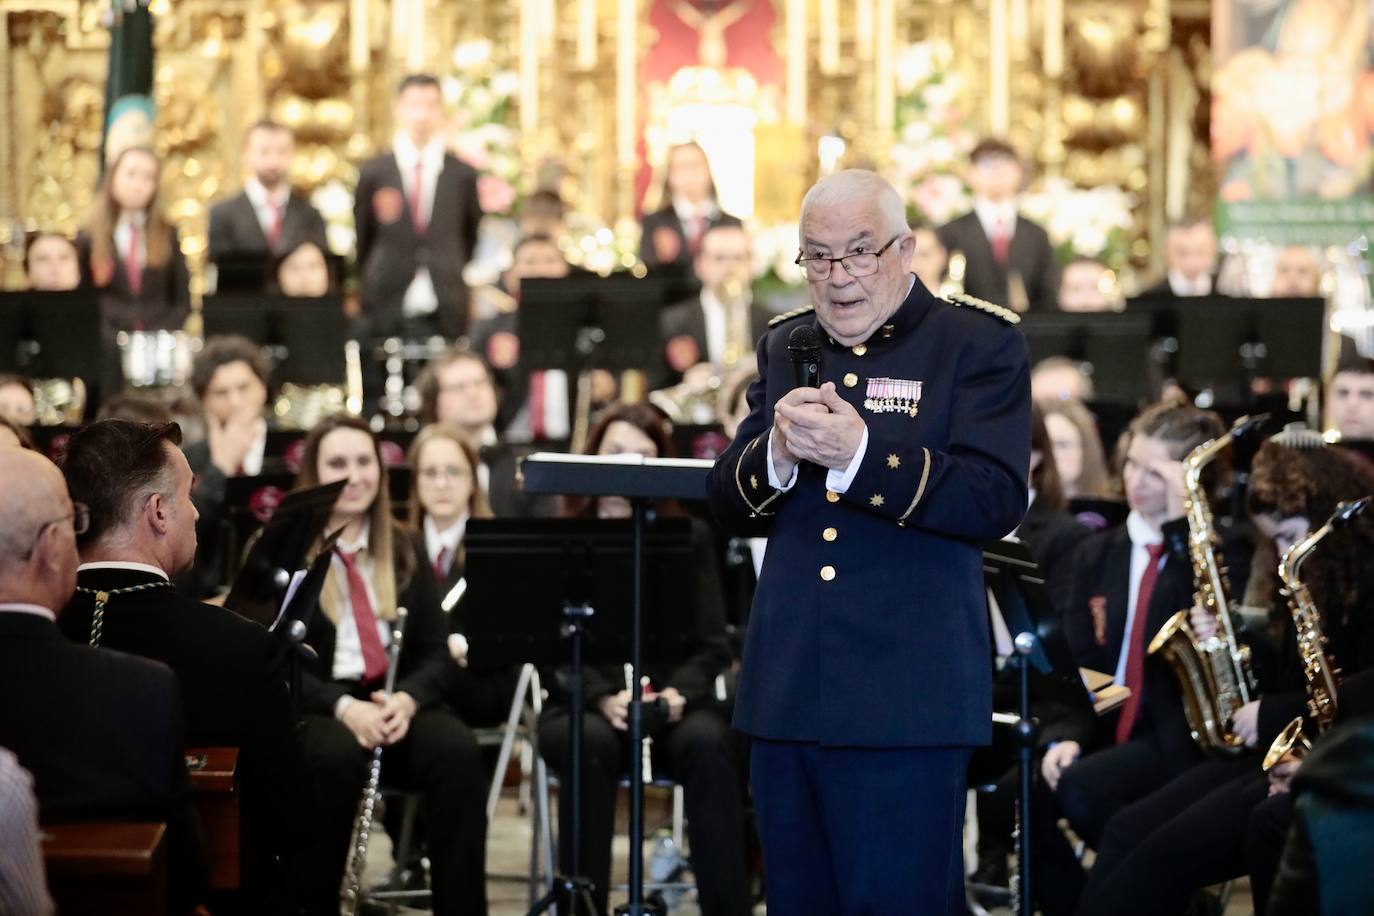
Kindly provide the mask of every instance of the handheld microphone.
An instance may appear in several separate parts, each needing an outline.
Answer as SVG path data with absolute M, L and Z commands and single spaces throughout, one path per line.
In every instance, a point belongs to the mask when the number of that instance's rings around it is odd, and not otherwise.
M 801 325 L 791 331 L 788 341 L 788 352 L 795 369 L 796 387 L 805 387 L 818 388 L 820 384 L 819 375 L 819 367 L 821 351 L 820 338 L 814 327 L 810 325 Z

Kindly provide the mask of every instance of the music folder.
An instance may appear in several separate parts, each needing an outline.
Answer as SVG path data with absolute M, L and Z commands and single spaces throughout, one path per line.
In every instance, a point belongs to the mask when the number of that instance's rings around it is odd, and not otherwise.
M 525 457 L 519 466 L 525 493 L 600 496 L 653 499 L 703 500 L 706 496 L 706 479 L 714 462 L 705 459 L 647 458 L 641 455 L 601 455 L 593 456 L 540 452 Z

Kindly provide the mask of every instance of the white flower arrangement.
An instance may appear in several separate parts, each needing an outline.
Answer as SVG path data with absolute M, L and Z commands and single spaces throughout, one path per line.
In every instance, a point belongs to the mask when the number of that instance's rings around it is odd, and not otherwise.
M 1135 197 L 1116 185 L 1104 185 L 1089 189 L 1079 188 L 1063 178 L 1045 179 L 1021 198 L 1020 210 L 1044 227 L 1063 260 L 1073 257 L 1087 257 L 1099 259 L 1114 269 L 1121 269 L 1129 261 L 1128 236 L 1134 224 Z
M 453 72 L 443 77 L 441 86 L 446 104 L 455 112 L 448 134 L 448 145 L 455 154 L 479 171 L 478 194 L 483 211 L 489 213 L 509 213 L 515 202 L 520 181 L 520 162 L 516 133 L 507 124 L 511 106 L 519 87 L 519 78 L 515 72 L 497 67 L 490 40 L 460 42 L 451 53 Z
M 964 84 L 961 75 L 952 69 L 953 49 L 946 41 L 926 41 L 907 46 L 899 53 L 896 65 L 897 92 L 895 117 L 896 141 L 891 151 L 892 164 L 889 177 L 903 195 L 909 210 L 914 210 L 932 224 L 942 224 L 970 207 L 971 200 L 962 175 L 976 138 L 966 125 L 963 103 Z
M 802 268 L 794 263 L 799 250 L 799 228 L 796 222 L 785 223 L 755 228 L 752 236 L 753 244 L 753 274 L 756 279 L 773 279 L 787 286 L 805 285 L 805 276 Z
M 326 238 L 329 249 L 333 252 L 341 254 L 352 252 L 357 244 L 353 213 L 354 193 L 342 180 L 336 178 L 318 187 L 311 195 L 310 202 L 320 213 L 326 224 Z

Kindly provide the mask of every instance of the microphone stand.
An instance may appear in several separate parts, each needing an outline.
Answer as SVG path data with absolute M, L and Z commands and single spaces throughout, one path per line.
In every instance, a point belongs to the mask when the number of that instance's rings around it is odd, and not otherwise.
M 1034 912 L 1032 904 L 1032 859 L 1029 833 L 1031 822 L 1032 784 L 1034 773 L 1033 759 L 1039 736 L 1039 724 L 1030 714 L 1030 681 L 1031 655 L 1037 649 L 1038 639 L 1034 632 L 1024 631 L 1014 637 L 1015 659 L 1019 672 L 1018 718 L 1012 726 L 1013 740 L 1017 749 L 1018 787 L 1016 828 L 1017 832 L 1017 875 L 1013 888 L 1012 911 L 1019 916 L 1031 916 Z

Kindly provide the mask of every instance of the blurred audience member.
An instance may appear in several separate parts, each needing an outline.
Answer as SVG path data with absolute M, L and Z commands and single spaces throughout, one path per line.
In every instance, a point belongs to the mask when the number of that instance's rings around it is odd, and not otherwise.
M 30 235 L 26 244 L 23 264 L 30 289 L 38 291 L 68 291 L 78 288 L 81 279 L 79 254 L 73 241 L 64 235 L 53 232 L 38 232 Z
M 303 241 L 281 252 L 273 260 L 269 269 L 271 277 L 277 289 L 287 297 L 315 298 L 327 295 L 334 288 L 334 282 L 325 253 L 318 245 L 311 241 Z
M 925 287 L 935 295 L 939 295 L 947 267 L 949 254 L 934 228 L 921 221 L 913 221 L 909 224 L 915 239 L 915 245 L 911 262 L 911 269 Z
M 722 211 L 706 153 L 696 141 L 673 146 L 668 152 L 660 209 L 645 215 L 641 221 L 640 258 L 649 269 L 671 268 L 685 274 L 690 273 L 692 262 L 699 250 L 708 228 L 721 224 L 742 225 L 739 219 Z
M 1079 400 L 1057 400 L 1037 402 L 1044 415 L 1045 424 L 1058 473 L 1066 499 L 1082 498 L 1100 499 L 1111 497 L 1113 489 L 1096 423 L 1092 415 Z
M 23 376 L 7 373 L 0 373 L 0 418 L 8 420 L 19 426 L 26 427 L 34 424 L 36 417 L 36 405 L 32 384 Z
M 227 257 L 258 257 L 263 262 L 305 242 L 310 242 L 321 250 L 327 247 L 325 222 L 319 212 L 304 196 L 292 191 L 290 173 L 295 150 L 293 131 L 284 124 L 264 119 L 252 124 L 244 138 L 243 163 L 250 173 L 240 193 L 213 206 L 209 214 L 208 259 L 216 263 Z
M 90 217 L 77 243 L 89 281 L 102 292 L 101 310 L 107 333 L 117 331 L 181 329 L 190 309 L 189 275 L 176 230 L 157 203 L 162 165 L 151 148 L 133 146 L 120 153 L 107 170 Z
M 1141 296 L 1160 297 L 1194 297 L 1211 295 L 1214 291 L 1217 267 L 1217 239 L 1210 219 L 1191 218 L 1172 223 L 1167 230 L 1165 244 L 1166 277 L 1158 283 L 1142 291 Z
M 35 446 L 27 430 L 0 416 L 0 450 L 11 449 L 21 449 L 34 450 Z
M 957 251 L 965 256 L 964 291 L 969 295 L 1020 311 L 1032 310 L 1047 311 L 1056 309 L 1059 286 L 1058 265 L 1054 250 L 1045 229 L 1018 212 L 1018 201 L 1025 179 L 1025 169 L 1014 148 L 1003 140 L 987 138 L 979 142 L 971 152 L 967 180 L 973 194 L 973 210 L 940 228 L 940 241 L 951 254 Z
M 540 235 L 556 240 L 566 234 L 566 206 L 557 192 L 549 189 L 540 189 L 531 194 L 521 203 L 518 222 L 520 234 L 525 237 Z
M 97 412 L 96 420 L 115 419 L 127 419 L 158 426 L 173 422 L 173 415 L 165 406 L 150 397 L 131 392 L 123 392 L 103 402 Z
M 1035 401 L 1074 400 L 1086 402 L 1093 400 L 1094 392 L 1091 380 L 1079 362 L 1062 356 L 1052 356 L 1042 360 L 1034 366 L 1031 376 L 1032 396 Z
M 1374 360 L 1362 357 L 1347 357 L 1340 365 L 1328 384 L 1327 391 L 1327 407 L 1328 426 L 1338 431 L 1343 439 L 1358 440 L 1374 440 Z
M 1320 295 L 1321 269 L 1316 253 L 1310 246 L 1290 245 L 1280 249 L 1276 256 L 1271 296 L 1275 298 L 1308 298 Z
M 1059 290 L 1059 307 L 1064 312 L 1104 312 L 1113 310 L 1112 294 L 1115 276 L 1102 262 L 1091 258 L 1075 258 L 1064 267 Z

